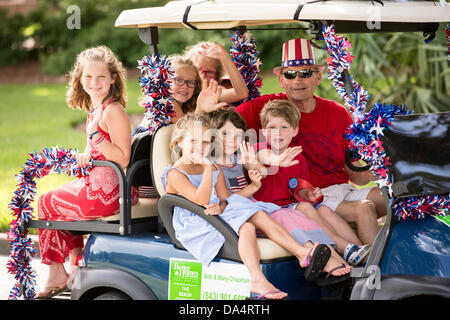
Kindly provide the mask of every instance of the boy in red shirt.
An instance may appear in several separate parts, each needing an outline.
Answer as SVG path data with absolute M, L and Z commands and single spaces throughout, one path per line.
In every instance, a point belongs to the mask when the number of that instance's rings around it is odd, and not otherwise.
M 256 144 L 257 158 L 260 163 L 259 168 L 265 177 L 261 180 L 261 188 L 253 195 L 256 200 L 274 203 L 278 205 L 300 211 L 308 217 L 318 223 L 322 228 L 333 240 L 336 244 L 336 249 L 339 253 L 343 254 L 347 246 L 354 246 L 347 239 L 352 239 L 356 244 L 361 245 L 359 240 L 351 228 L 340 230 L 341 234 L 322 217 L 320 212 L 330 211 L 331 209 L 320 204 L 323 198 L 320 188 L 312 186 L 309 182 L 309 169 L 305 158 L 302 154 L 302 147 L 293 145 L 293 138 L 297 136 L 299 128 L 300 114 L 296 106 L 287 100 L 272 100 L 265 105 L 260 114 L 263 136 L 267 139 L 265 143 Z M 358 254 L 364 256 L 370 251 L 368 246 L 357 247 Z
M 262 165 L 260 169 L 265 177 L 263 185 L 253 196 L 257 199 L 264 199 L 264 201 L 271 202 L 281 206 L 288 206 L 296 209 L 293 204 L 299 202 L 294 194 L 289 188 L 289 181 L 293 178 L 300 178 L 305 181 L 309 181 L 309 169 L 305 158 L 302 153 L 302 146 L 291 146 L 292 138 L 298 134 L 298 122 L 300 118 L 300 113 L 288 100 L 274 100 L 267 103 L 260 114 L 262 126 L 262 133 L 266 140 L 266 142 L 256 144 L 257 157 Z M 320 188 L 315 188 L 314 191 L 306 189 L 300 189 L 296 191 L 298 197 L 304 201 L 314 202 L 321 196 Z M 305 209 L 310 207 L 304 202 Z M 299 203 L 299 210 L 303 205 Z

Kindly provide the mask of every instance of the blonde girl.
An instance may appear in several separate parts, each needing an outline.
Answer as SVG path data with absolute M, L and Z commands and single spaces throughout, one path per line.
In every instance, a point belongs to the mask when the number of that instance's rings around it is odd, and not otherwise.
M 67 94 L 67 102 L 70 108 L 87 111 L 86 132 L 86 147 L 83 153 L 77 155 L 77 163 L 82 167 L 88 166 L 91 160 L 106 160 L 115 162 L 124 168 L 128 165 L 130 154 L 130 124 L 125 110 L 126 102 L 125 70 L 110 49 L 104 46 L 86 49 L 78 55 L 74 66 L 70 73 L 70 84 Z M 119 180 L 113 169 L 105 167 L 93 167 L 89 175 L 64 185 L 57 189 L 44 194 L 38 199 L 38 217 L 42 220 L 67 221 L 97 219 L 115 214 L 119 209 Z M 61 230 L 39 229 L 39 238 L 41 251 L 42 263 L 49 265 L 49 275 L 44 289 L 38 294 L 37 298 L 48 298 L 54 296 L 67 289 L 67 283 L 74 274 L 77 259 L 81 254 L 83 246 L 83 238 Z M 69 255 L 70 261 L 70 269 L 68 274 L 63 264 Z M 132 191 L 132 203 L 137 203 L 137 190 Z

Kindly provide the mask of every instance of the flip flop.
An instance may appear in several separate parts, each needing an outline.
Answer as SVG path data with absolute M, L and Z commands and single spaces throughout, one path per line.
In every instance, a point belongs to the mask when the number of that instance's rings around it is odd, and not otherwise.
M 68 289 L 66 283 L 64 283 L 59 286 L 53 287 L 48 287 L 44 288 L 45 291 L 49 291 L 49 293 L 47 294 L 41 295 L 37 294 L 36 299 L 48 299 L 58 295 L 63 292 L 64 292 Z
M 304 275 L 307 281 L 314 281 L 318 279 L 322 273 L 324 268 L 326 265 L 331 255 L 331 251 L 328 246 L 324 244 L 319 244 L 315 249 L 313 254 L 311 258 L 310 257 L 311 252 L 314 248 L 309 251 L 306 260 L 306 269 Z
M 266 295 L 269 294 L 275 293 L 279 293 L 282 291 L 280 290 L 270 290 L 272 291 L 267 291 L 262 294 L 258 294 L 253 292 L 250 293 L 250 297 L 247 297 L 246 300 L 284 300 L 289 299 L 288 296 L 278 299 L 272 299 L 266 298 Z
M 346 286 L 351 284 L 352 280 L 350 276 L 350 272 L 341 276 L 335 276 L 331 273 L 335 271 L 342 268 L 346 268 L 345 264 L 341 264 L 340 266 L 334 268 L 327 273 L 326 274 L 322 274 L 317 280 L 317 285 L 320 286 L 331 286 L 335 288 L 342 287 Z

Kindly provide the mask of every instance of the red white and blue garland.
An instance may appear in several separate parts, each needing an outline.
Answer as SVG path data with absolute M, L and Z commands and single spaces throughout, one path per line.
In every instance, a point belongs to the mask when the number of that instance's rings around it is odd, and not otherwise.
M 239 102 L 233 103 L 234 107 L 246 101 L 260 96 L 260 91 L 262 84 L 262 80 L 260 76 L 260 66 L 263 62 L 256 56 L 259 52 L 256 47 L 256 42 L 249 31 L 244 32 L 236 31 L 228 35 L 231 41 L 230 54 L 235 65 L 241 75 L 249 90 L 249 94 L 247 98 Z
M 444 195 L 431 195 L 419 197 L 412 196 L 405 199 L 394 201 L 392 208 L 393 212 L 398 216 L 404 219 L 409 217 L 415 220 L 422 219 L 425 217 L 425 214 L 438 215 L 444 216 L 450 214 L 450 194 L 448 193 Z
M 446 32 L 446 36 L 448 48 L 447 55 L 448 53 L 448 61 L 450 64 L 450 22 L 448 25 L 447 23 Z
M 350 76 L 352 87 L 351 94 L 347 93 L 343 76 L 343 72 L 349 69 L 353 57 L 350 52 L 351 43 L 341 36 L 335 34 L 334 26 L 325 25 L 321 31 L 326 44 L 328 70 L 328 77 L 332 82 L 337 92 L 344 100 L 349 108 L 354 122 L 346 131 L 345 137 L 349 142 L 349 149 L 370 165 L 370 170 L 379 178 L 377 182 L 380 188 L 387 188 L 389 194 L 392 198 L 391 180 L 388 168 L 391 164 L 382 143 L 383 130 L 390 126 L 395 115 L 408 114 L 413 113 L 405 107 L 376 103 L 369 113 L 364 113 L 369 96 L 367 92 Z M 409 218 L 416 220 L 424 218 L 424 214 L 439 215 L 444 210 L 448 213 L 450 209 L 450 193 L 442 195 L 432 195 L 417 197 L 410 197 L 400 199 L 393 197 L 392 210 L 395 215 L 404 219 Z
M 170 90 L 172 79 L 174 75 L 174 71 L 168 58 L 162 55 L 163 56 L 144 56 L 142 59 L 138 60 L 138 68 L 142 75 L 139 80 L 139 85 L 145 97 L 144 103 L 145 111 L 144 116 L 147 121 L 149 133 L 151 134 L 157 129 L 162 126 L 169 124 L 171 119 L 175 114 L 174 108 L 172 101 Z
M 50 149 L 46 148 L 40 152 L 30 153 L 25 163 L 20 172 L 16 177 L 18 184 L 10 203 L 9 207 L 12 211 L 13 219 L 10 225 L 10 230 L 8 236 L 11 247 L 10 257 L 7 264 L 8 273 L 13 274 L 16 281 L 11 291 L 8 299 L 13 300 L 18 299 L 23 293 L 24 299 L 32 299 L 36 296 L 35 289 L 35 273 L 30 264 L 32 257 L 36 255 L 36 251 L 24 225 L 33 218 L 33 210 L 32 203 L 36 195 L 36 179 L 42 178 L 50 174 L 60 174 L 64 172 L 70 176 L 74 176 L 81 177 L 89 174 L 90 167 L 80 169 L 76 161 L 77 150 L 58 148 L 57 146 Z
M 349 70 L 350 68 L 353 57 L 350 52 L 351 46 L 351 42 L 348 41 L 343 37 L 335 33 L 333 24 L 330 26 L 326 25 L 323 27 L 322 34 L 326 44 L 326 51 L 328 54 L 327 60 L 328 68 L 328 76 L 336 90 L 339 96 L 343 98 L 348 107 L 354 121 L 357 122 L 364 116 L 366 105 L 369 98 L 369 94 L 363 87 L 353 80 L 353 78 L 350 74 L 349 82 L 351 82 L 351 94 L 349 95 L 346 90 L 343 72 Z
M 390 195 L 392 196 L 392 191 L 391 187 L 392 183 L 391 179 L 388 173 L 388 166 L 391 165 L 387 156 L 381 139 L 383 135 L 383 130 L 391 125 L 395 115 L 411 114 L 412 112 L 404 107 L 399 107 L 395 105 L 391 105 L 376 103 L 369 113 L 349 127 L 344 136 L 349 142 L 348 149 L 370 165 L 370 170 L 379 177 L 378 184 L 380 188 L 387 187 Z

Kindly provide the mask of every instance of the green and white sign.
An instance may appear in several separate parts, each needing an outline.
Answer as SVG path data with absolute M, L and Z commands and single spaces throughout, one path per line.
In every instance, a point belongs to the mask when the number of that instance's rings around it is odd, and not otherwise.
M 209 267 L 195 260 L 174 259 L 172 258 L 170 262 L 168 294 L 169 300 L 242 300 L 249 296 L 250 292 L 250 276 L 247 269 L 244 264 L 222 263 L 212 262 Z

